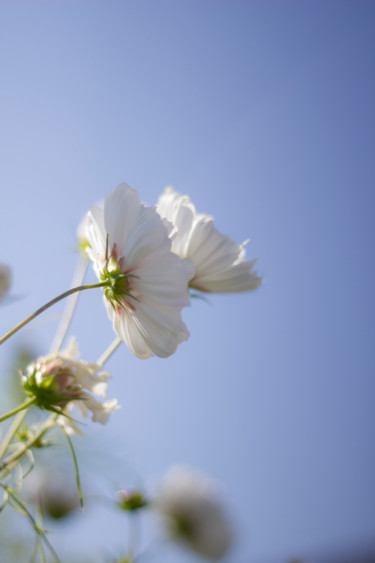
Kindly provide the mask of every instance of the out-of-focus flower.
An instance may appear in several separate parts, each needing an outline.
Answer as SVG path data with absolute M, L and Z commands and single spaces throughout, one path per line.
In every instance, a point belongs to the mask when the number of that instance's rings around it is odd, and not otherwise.
M 246 241 L 239 245 L 228 236 L 220 233 L 215 227 L 213 218 L 208 215 L 196 213 L 195 207 L 188 196 L 183 196 L 168 187 L 160 197 L 157 206 L 157 210 L 161 217 L 172 223 L 173 227 L 170 235 L 172 240 L 172 251 L 182 258 L 192 260 L 195 270 L 195 275 L 190 281 L 189 286 L 198 290 L 206 292 L 242 292 L 256 289 L 263 282 L 256 272 L 251 272 L 256 260 L 245 260 L 245 249 Z
M 88 257 L 88 249 L 90 246 L 87 236 L 87 227 L 89 215 L 86 213 L 78 225 L 76 231 L 76 235 L 78 243 L 78 248 L 87 259 Z M 100 201 L 96 206 L 100 208 L 104 208 L 104 201 Z
M 192 469 L 184 466 L 174 466 L 166 475 L 155 501 L 154 506 L 162 516 L 166 526 L 169 538 L 178 541 L 187 547 L 209 559 L 216 561 L 225 556 L 232 543 L 232 533 L 225 513 L 221 505 L 217 488 L 212 480 Z
M 78 250 L 87 258 L 88 254 L 87 249 L 88 251 L 89 243 L 87 237 L 87 221 L 88 217 L 87 212 L 80 222 L 76 230 L 76 235 L 78 243 Z
M 4 264 L 0 264 L 0 300 L 2 300 L 8 292 L 10 288 L 11 282 L 11 271 L 9 267 L 8 266 Z
M 133 512 L 143 508 L 149 504 L 142 492 L 138 490 L 122 490 L 117 492 L 118 504 L 119 508 L 125 511 Z
M 70 416 L 70 411 L 73 406 L 77 408 L 82 416 L 87 416 L 91 410 L 93 422 L 106 423 L 111 413 L 119 407 L 117 400 L 113 399 L 101 403 L 93 395 L 105 398 L 107 393 L 107 381 L 111 376 L 107 373 L 101 371 L 103 366 L 79 360 L 79 352 L 75 338 L 72 338 L 66 350 L 56 354 L 51 354 L 39 358 L 27 367 L 26 375 L 23 375 L 23 385 L 28 395 L 35 398 L 35 404 L 41 408 L 63 413 L 58 422 L 70 433 L 79 432 L 73 421 L 63 414 Z
M 87 226 L 88 252 L 100 281 L 108 282 L 108 287 L 104 288 L 104 301 L 115 332 L 125 341 L 132 352 L 140 358 L 148 358 L 154 354 L 161 357 L 167 357 L 176 350 L 177 345 L 189 337 L 188 331 L 181 318 L 181 309 L 190 303 L 188 283 L 195 273 L 191 261 L 181 259 L 171 252 L 171 242 L 168 235 L 168 230 L 155 209 L 144 206 L 136 192 L 125 184 L 121 184 L 110 192 L 105 200 L 104 207 L 93 207 L 88 215 Z
M 47 469 L 38 469 L 32 472 L 26 481 L 24 490 L 28 501 L 37 504 L 41 508 L 43 515 L 53 519 L 58 520 L 65 518 L 71 515 L 80 505 L 79 499 L 73 477 L 65 467 L 54 467 L 50 465 Z

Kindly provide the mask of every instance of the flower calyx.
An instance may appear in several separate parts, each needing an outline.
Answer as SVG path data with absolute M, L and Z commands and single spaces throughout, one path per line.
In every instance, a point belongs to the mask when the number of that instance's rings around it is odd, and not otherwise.
M 117 249 L 115 244 L 109 256 L 108 240 L 109 236 L 107 233 L 106 248 L 106 253 L 105 262 L 100 273 L 100 278 L 103 283 L 103 287 L 104 293 L 107 299 L 111 304 L 114 310 L 116 310 L 116 305 L 123 309 L 124 309 L 124 297 L 131 297 L 137 301 L 139 300 L 130 293 L 131 288 L 129 278 L 139 278 L 134 274 L 128 273 L 124 273 L 121 268 L 121 261 L 124 259 L 117 260 Z
M 57 360 L 50 363 L 45 363 L 41 361 L 32 362 L 27 369 L 27 374 L 22 376 L 23 380 L 23 386 L 27 394 L 35 399 L 35 405 L 42 409 L 60 413 L 63 408 L 72 400 L 83 400 L 82 387 L 71 370 Z

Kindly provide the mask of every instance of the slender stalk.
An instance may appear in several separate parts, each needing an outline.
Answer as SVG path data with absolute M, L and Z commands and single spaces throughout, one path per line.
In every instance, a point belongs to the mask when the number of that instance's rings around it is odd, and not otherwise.
M 23 445 L 20 449 L 12 454 L 7 458 L 4 461 L 1 465 L 3 469 L 8 469 L 9 465 L 16 461 L 25 454 L 26 451 L 31 447 L 56 423 L 57 415 L 51 415 L 37 433 L 30 437 Z M 1 473 L 0 477 L 3 475 Z
M 68 300 L 56 334 L 51 347 L 51 353 L 58 353 L 61 347 L 67 332 L 72 319 L 79 295 L 76 291 Z M 83 282 L 88 266 L 88 260 L 81 252 L 73 278 L 72 287 L 80 286 Z
M 121 343 L 122 342 L 122 338 L 118 337 L 114 339 L 114 340 L 108 347 L 100 357 L 97 361 L 96 363 L 103 366 L 109 358 L 115 351 Z
M 89 289 L 92 289 L 109 286 L 109 282 L 108 281 L 104 282 L 100 282 L 95 284 L 84 285 L 73 288 L 65 292 L 59 296 L 50 301 L 32 314 L 6 334 L 0 339 L 0 345 L 4 343 L 8 339 L 18 331 L 32 320 L 42 313 L 50 307 L 59 301 L 77 292 Z
M 129 513 L 129 530 L 128 551 L 127 556 L 130 563 L 135 563 L 136 559 L 136 554 L 138 539 L 138 521 L 137 514 L 133 513 Z
M 8 494 L 11 499 L 28 518 L 30 521 L 34 529 L 37 534 L 45 543 L 57 562 L 60 563 L 60 560 L 56 552 L 48 540 L 46 536 L 46 532 L 39 526 L 34 518 L 30 512 L 27 508 L 7 486 L 0 484 L 0 485 Z M 42 553 L 43 560 L 45 561 L 44 553 Z
M 19 411 L 18 415 L 12 423 L 0 446 L 0 459 L 2 458 L 18 429 L 25 417 L 27 413 L 27 409 L 24 402 L 23 408 L 24 410 Z M 28 407 L 34 400 L 30 400 Z
M 17 407 L 11 411 L 1 416 L 0 417 L 0 422 L 2 422 L 7 419 L 13 416 L 19 412 L 25 409 L 26 409 L 34 403 L 36 399 L 33 397 Z
M 76 479 L 77 487 L 79 495 L 81 510 L 83 513 L 84 508 L 81 482 L 79 473 L 77 457 L 76 456 L 72 441 L 68 433 L 64 430 L 63 430 L 68 442 L 69 446 L 72 456 L 76 475 Z

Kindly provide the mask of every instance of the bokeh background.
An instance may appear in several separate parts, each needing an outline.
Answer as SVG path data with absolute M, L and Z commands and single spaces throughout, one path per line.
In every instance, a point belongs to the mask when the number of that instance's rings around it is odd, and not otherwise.
M 218 229 L 240 242 L 249 237 L 248 257 L 259 256 L 258 269 L 266 283 L 252 294 L 211 296 L 208 303 L 196 300 L 183 314 L 192 336 L 168 359 L 138 360 L 123 345 L 106 365 L 113 376 L 108 396 L 118 398 L 122 406 L 105 427 L 88 423 L 84 437 L 74 440 L 87 495 L 111 496 L 117 489 L 140 485 L 153 491 L 166 469 L 178 461 L 194 466 L 219 481 L 238 538 L 227 562 L 282 562 L 298 556 L 313 561 L 326 557 L 367 551 L 375 547 L 374 360 L 374 193 L 375 3 L 363 1 L 163 1 L 1 1 L 0 8 L 0 111 L 1 261 L 11 265 L 14 277 L 11 301 L 1 307 L 0 328 L 3 334 L 43 303 L 69 288 L 77 259 L 75 230 L 86 210 L 120 182 L 126 181 L 152 206 L 167 184 L 190 196 L 199 211 L 214 215 Z M 126 548 L 127 520 L 98 499 L 57 529 L 52 542 L 66 560 L 107 561 Z M 114 337 L 98 291 L 82 294 L 70 333 L 77 336 L 83 359 L 95 361 Z M 63 307 L 60 303 L 2 346 L 1 367 L 4 377 L 18 348 L 25 347 L 39 354 L 47 353 Z M 180 563 L 196 561 L 191 555 L 155 542 L 147 560 Z M 71 463 L 66 445 L 60 447 L 61 468 Z M 156 535 L 152 523 L 146 523 L 142 542 Z

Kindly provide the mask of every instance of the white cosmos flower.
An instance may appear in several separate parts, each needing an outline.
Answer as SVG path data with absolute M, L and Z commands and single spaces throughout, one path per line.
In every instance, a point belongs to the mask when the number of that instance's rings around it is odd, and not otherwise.
M 89 217 L 89 214 L 86 212 L 84 216 L 81 220 L 76 229 L 76 234 L 78 245 L 78 250 L 81 251 L 84 257 L 88 259 L 88 252 L 89 242 L 87 238 L 87 229 Z M 100 202 L 96 204 L 96 207 L 104 208 L 104 201 L 100 201 Z
M 11 271 L 9 267 L 8 266 L 4 264 L 0 264 L 0 300 L 2 300 L 8 292 L 10 288 L 11 282 Z
M 208 292 L 242 292 L 256 289 L 262 282 L 262 278 L 252 271 L 256 259 L 249 261 L 245 259 L 245 246 L 248 241 L 238 244 L 232 240 L 229 236 L 221 234 L 215 227 L 214 220 L 211 216 L 197 213 L 193 204 L 187 196 L 183 196 L 168 187 L 160 197 L 157 206 L 157 210 L 161 217 L 168 220 L 173 226 L 170 236 L 172 240 L 172 250 L 181 258 L 191 259 L 195 269 L 195 274 L 188 285 L 198 290 Z
M 79 360 L 79 352 L 76 339 L 72 337 L 67 348 L 59 353 L 53 353 L 39 358 L 28 366 L 26 373 L 23 377 L 24 387 L 28 394 L 36 398 L 36 405 L 49 410 L 61 411 L 70 417 L 72 408 L 75 407 L 84 418 L 91 412 L 92 420 L 104 424 L 108 421 L 109 415 L 119 407 L 117 399 L 112 399 L 102 402 L 98 401 L 95 396 L 105 398 L 107 394 L 108 380 L 111 376 L 107 373 L 102 371 L 102 366 L 97 364 Z M 71 419 L 61 415 L 58 420 L 59 424 L 64 427 L 70 433 L 81 433 Z
M 104 301 L 115 332 L 125 341 L 132 352 L 140 358 L 148 358 L 154 354 L 161 357 L 167 357 L 176 350 L 177 345 L 189 337 L 188 331 L 181 318 L 181 309 L 190 303 L 188 284 L 194 273 L 193 264 L 188 260 L 182 260 L 171 252 L 171 242 L 168 235 L 169 231 L 154 208 L 146 207 L 141 201 L 137 193 L 124 183 L 109 192 L 103 207 L 93 207 L 88 215 L 87 228 L 88 252 L 100 280 L 109 282 L 110 287 L 104 288 Z
M 195 470 L 185 466 L 175 466 L 166 474 L 158 495 L 155 500 L 154 506 L 161 515 L 166 527 L 169 538 L 182 544 L 199 554 L 211 560 L 218 560 L 225 556 L 232 543 L 232 532 L 227 517 L 221 504 L 219 492 L 215 482 Z

